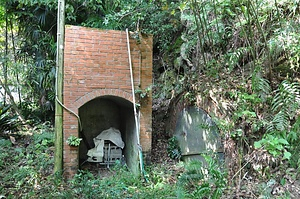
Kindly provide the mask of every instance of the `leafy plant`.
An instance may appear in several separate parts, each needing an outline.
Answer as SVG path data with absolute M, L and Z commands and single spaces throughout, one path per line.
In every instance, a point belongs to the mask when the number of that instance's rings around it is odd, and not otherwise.
M 150 96 L 149 95 L 149 94 L 152 90 L 152 86 L 149 86 L 143 90 L 141 89 L 137 89 L 135 90 L 135 94 L 138 94 L 139 95 L 141 99 L 143 99 Z
M 8 165 L 9 167 L 9 163 L 6 161 L 5 160 L 9 158 L 10 158 L 10 153 L 5 151 L 10 150 L 10 148 L 12 145 L 11 141 L 9 140 L 4 139 L 0 139 L 0 149 L 2 152 L 0 155 L 0 170 L 4 170 Z
M 272 104 L 272 110 L 275 114 L 273 118 L 269 124 L 267 125 L 266 129 L 268 133 L 277 132 L 289 132 L 290 130 L 291 121 L 294 117 L 298 117 L 297 114 L 297 110 L 299 109 L 300 105 L 300 87 L 298 83 L 294 82 L 295 83 L 291 83 L 287 80 L 284 80 L 279 86 L 279 87 L 275 92 L 276 94 L 273 99 Z
M 48 124 L 41 124 L 36 127 L 37 129 L 40 128 L 42 128 L 38 130 L 40 131 L 35 131 L 33 135 L 34 145 L 35 143 L 36 150 L 45 150 L 45 148 L 54 146 L 54 131 L 52 127 Z
M 69 146 L 79 146 L 82 139 L 83 138 L 79 138 L 73 135 L 72 135 L 68 137 L 66 141 Z
M 291 153 L 287 151 L 287 149 L 289 146 L 289 144 L 287 140 L 286 139 L 277 137 L 270 134 L 266 134 L 263 139 L 254 143 L 254 147 L 257 149 L 258 148 L 264 147 L 266 150 L 276 158 L 280 155 L 283 154 L 283 158 L 286 159 L 290 159 L 291 155 Z
M 218 163 L 212 156 L 214 155 L 204 155 L 205 163 L 203 164 L 200 160 L 195 160 L 188 162 L 186 166 L 185 171 L 179 178 L 178 185 L 180 190 L 178 197 L 181 198 L 187 197 L 188 198 L 211 198 L 216 199 L 221 197 L 224 190 L 226 186 L 226 172 L 222 171 L 219 161 Z
M 271 109 L 274 115 L 269 123 L 265 121 L 266 133 L 261 140 L 254 142 L 254 148 L 265 148 L 274 158 L 282 157 L 292 162 L 294 166 L 299 163 L 293 158 L 292 154 L 296 154 L 299 153 L 294 151 L 298 149 L 298 145 L 294 142 L 299 139 L 297 134 L 299 117 L 297 112 L 300 106 L 300 88 L 298 83 L 291 83 L 285 79 L 275 91 L 275 95 L 272 100 Z M 296 122 L 291 127 L 291 122 L 296 116 Z
M 8 198 L 19 197 L 20 199 L 22 195 L 32 199 L 34 193 L 40 197 L 44 197 L 41 189 L 45 189 L 49 188 L 47 195 L 51 193 L 56 189 L 51 185 L 52 181 L 49 178 L 50 185 L 40 187 L 40 184 L 43 184 L 47 176 L 51 175 L 53 170 L 52 166 L 53 164 L 53 148 L 54 136 L 53 129 L 50 129 L 44 125 L 42 125 L 38 128 L 30 129 L 30 133 L 26 132 L 21 132 L 18 134 L 17 147 L 12 146 L 10 140 L 0 140 L 0 150 L 4 152 L 0 156 L 0 168 L 1 187 L 9 187 L 9 191 L 6 192 L 0 188 L 1 192 Z M 22 191 L 19 191 L 21 186 Z M 29 134 L 33 133 L 33 135 Z
M 168 145 L 167 150 L 168 156 L 172 159 L 176 160 L 180 160 L 181 156 L 181 151 L 177 137 L 174 136 L 168 140 Z
M 243 133 L 244 134 L 242 129 L 236 129 L 236 130 L 230 133 L 231 138 L 236 139 L 240 139 L 238 138 L 242 137 Z

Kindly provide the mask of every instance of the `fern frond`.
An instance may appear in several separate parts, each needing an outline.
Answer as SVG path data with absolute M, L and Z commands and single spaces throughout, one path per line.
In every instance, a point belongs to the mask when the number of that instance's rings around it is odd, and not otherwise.
M 276 131 L 276 129 L 274 123 L 271 121 L 266 127 L 266 133 L 271 133 L 275 131 Z
M 276 93 L 273 99 L 272 104 L 272 110 L 275 114 L 269 125 L 267 125 L 266 130 L 267 132 L 282 131 L 288 130 L 290 127 L 290 119 L 294 117 L 296 113 L 300 106 L 300 86 L 298 82 L 291 83 L 287 80 L 283 80 L 285 81 L 282 81 L 278 88 L 275 92 Z
M 230 52 L 226 54 L 226 58 L 228 58 L 225 60 L 228 60 L 228 65 L 230 69 L 232 69 L 236 66 L 237 66 L 241 58 L 250 51 L 251 51 L 251 48 L 249 47 L 241 47 L 236 49 L 232 52 Z
M 293 115 L 295 110 L 299 107 L 300 103 L 300 87 L 298 83 L 294 82 L 295 83 L 291 83 L 287 80 L 284 80 L 279 86 L 279 87 L 276 91 L 275 90 L 276 94 L 273 99 L 272 105 L 272 109 L 274 112 L 278 112 L 283 108 L 289 111 L 291 116 L 292 115 Z
M 257 93 L 261 100 L 265 101 L 267 95 L 269 95 L 271 91 L 271 89 L 269 81 L 261 76 L 260 72 L 260 68 L 258 66 L 252 75 L 252 90 L 256 93 Z
M 290 121 L 289 123 L 289 116 L 287 111 L 283 110 L 282 110 L 280 111 L 274 116 L 273 121 L 272 121 L 276 129 L 276 130 L 281 131 L 285 131 L 283 130 L 288 129 Z

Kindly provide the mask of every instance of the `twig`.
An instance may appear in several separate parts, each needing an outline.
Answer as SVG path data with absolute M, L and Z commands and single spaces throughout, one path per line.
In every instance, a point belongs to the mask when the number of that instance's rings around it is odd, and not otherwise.
M 251 162 L 254 158 L 254 156 L 244 164 L 235 174 L 231 179 L 231 181 L 235 178 L 238 173 L 240 173 L 241 170 L 249 163 L 250 163 L 250 160 Z

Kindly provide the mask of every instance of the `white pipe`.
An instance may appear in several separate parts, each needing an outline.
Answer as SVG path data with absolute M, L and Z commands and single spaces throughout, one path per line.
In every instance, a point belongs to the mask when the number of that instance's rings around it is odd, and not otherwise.
M 132 65 L 130 49 L 129 36 L 128 29 L 126 29 L 127 44 L 128 52 L 128 57 L 130 69 L 131 84 L 132 90 L 133 102 L 133 106 L 135 119 L 136 133 L 138 149 L 139 149 L 139 153 L 141 153 L 142 147 L 141 149 L 139 134 L 140 133 L 139 130 L 138 120 L 138 116 L 136 108 L 135 93 L 134 87 L 133 74 Z M 139 154 L 141 172 L 143 172 L 143 165 L 142 160 Z

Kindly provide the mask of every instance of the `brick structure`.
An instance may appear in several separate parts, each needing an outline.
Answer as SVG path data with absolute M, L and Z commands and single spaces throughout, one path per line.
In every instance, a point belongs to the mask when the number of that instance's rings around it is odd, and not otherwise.
M 137 151 L 136 143 L 132 143 L 135 135 L 133 104 L 133 96 L 131 86 L 130 65 L 128 60 L 127 39 L 125 31 L 103 30 L 74 26 L 66 26 L 65 31 L 64 70 L 63 104 L 79 116 L 83 129 L 81 133 L 77 116 L 64 109 L 63 118 L 64 144 L 63 161 L 65 175 L 70 176 L 74 175 L 79 167 L 80 159 L 84 160 L 88 145 L 93 145 L 92 139 L 103 130 L 112 126 L 120 129 L 125 143 L 125 155 L 128 160 L 128 165 L 132 167 L 136 167 Z M 152 83 L 152 37 L 139 34 L 130 33 L 130 47 L 133 70 L 134 88 L 142 90 L 148 88 Z M 145 155 L 150 152 L 151 148 L 152 122 L 152 97 L 150 92 L 147 98 L 139 99 L 136 95 L 136 101 L 141 105 L 139 109 L 140 121 L 140 143 Z M 86 138 L 86 143 L 82 142 L 79 148 L 72 149 L 66 144 L 66 140 L 70 135 L 74 135 Z

